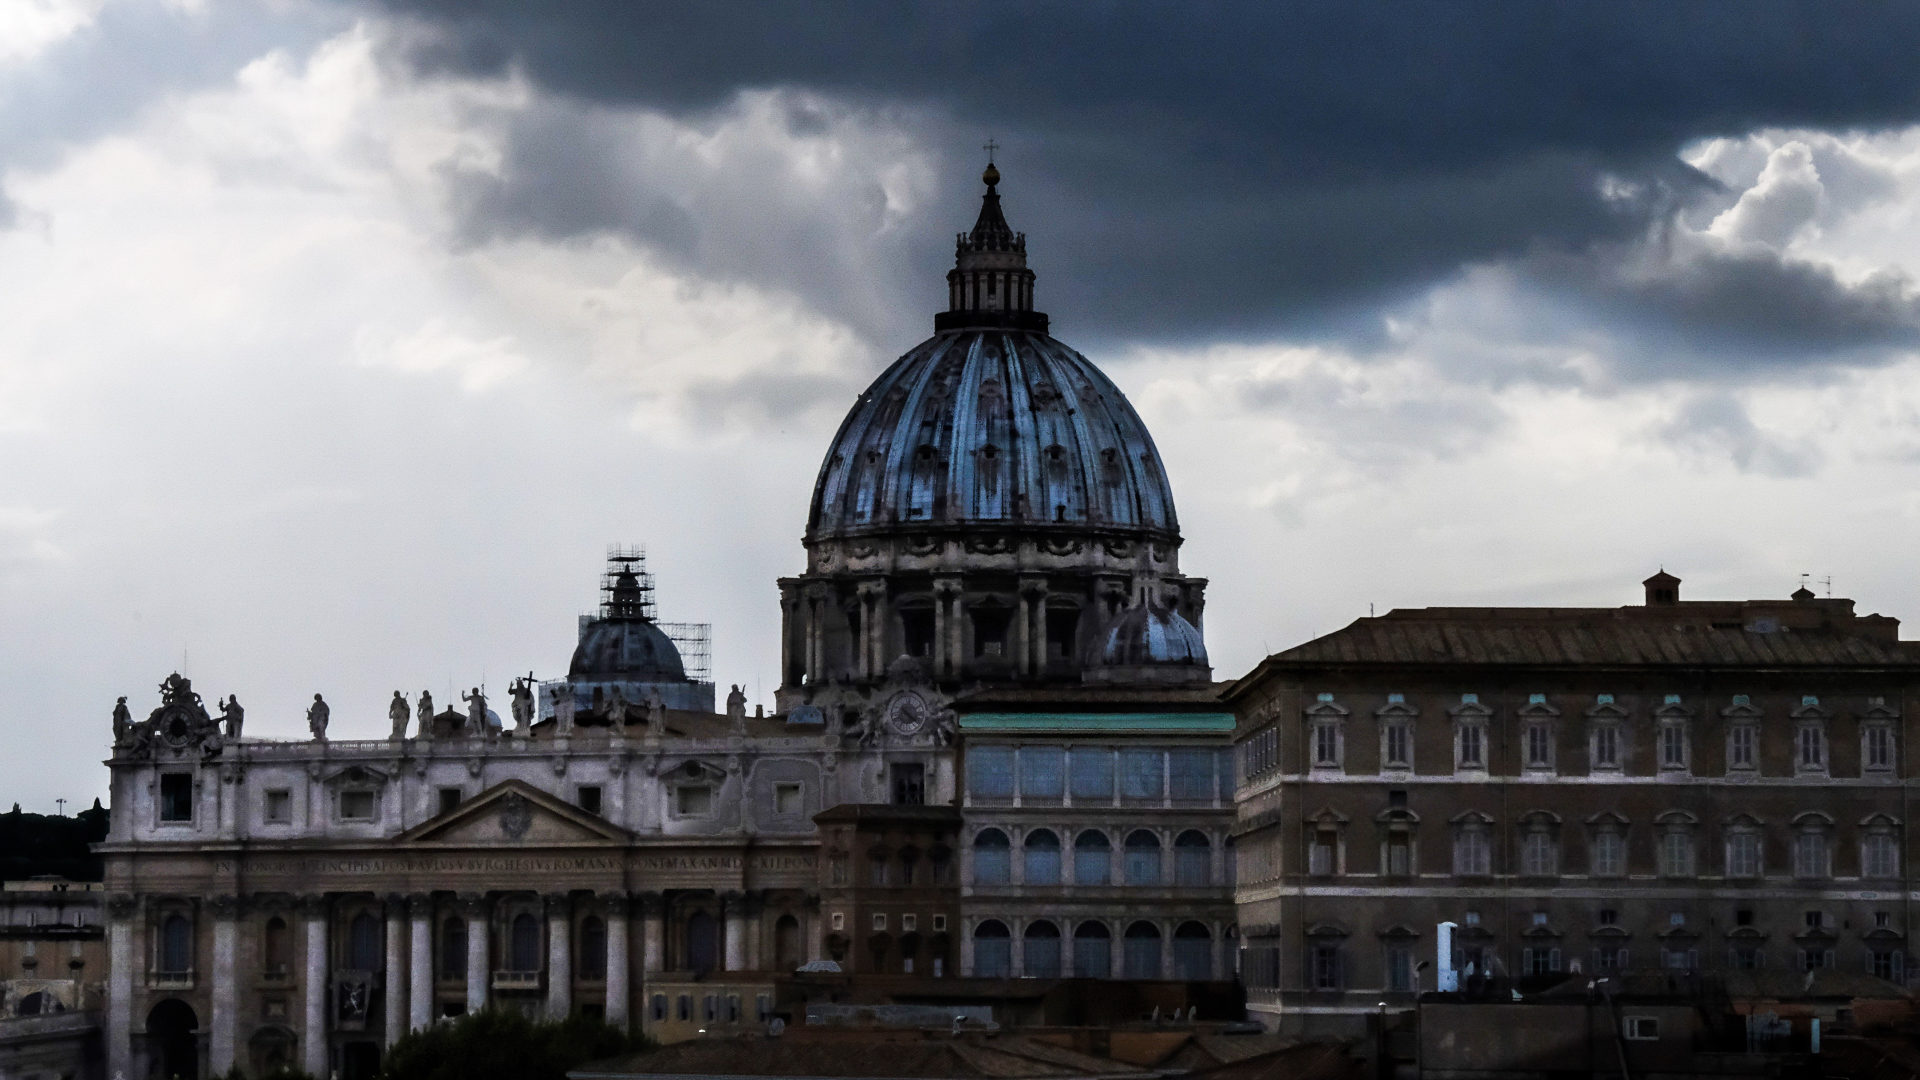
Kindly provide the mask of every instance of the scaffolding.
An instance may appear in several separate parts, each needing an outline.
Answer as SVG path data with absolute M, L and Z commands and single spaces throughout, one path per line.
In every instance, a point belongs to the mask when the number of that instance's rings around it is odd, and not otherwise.
M 711 684 L 711 623 L 662 622 L 658 620 L 653 576 L 647 568 L 647 552 L 644 544 L 616 545 L 607 548 L 607 566 L 600 583 L 601 598 L 600 617 L 605 618 L 634 614 L 660 628 L 678 649 L 687 678 L 695 682 Z M 624 588 L 616 598 L 621 578 L 630 573 L 638 585 L 637 597 Z

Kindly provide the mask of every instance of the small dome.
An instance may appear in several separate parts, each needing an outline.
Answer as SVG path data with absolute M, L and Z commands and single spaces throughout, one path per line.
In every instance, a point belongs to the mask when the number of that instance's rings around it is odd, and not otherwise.
M 1152 603 L 1133 606 L 1116 618 L 1109 629 L 1101 655 L 1101 665 L 1112 668 L 1135 668 L 1151 666 L 1190 666 L 1208 670 L 1210 666 L 1201 632 L 1171 608 Z
M 569 668 L 571 678 L 616 678 L 633 681 L 685 681 L 686 675 L 678 649 L 664 631 L 650 621 L 634 618 L 607 618 L 592 621 L 583 629 Z

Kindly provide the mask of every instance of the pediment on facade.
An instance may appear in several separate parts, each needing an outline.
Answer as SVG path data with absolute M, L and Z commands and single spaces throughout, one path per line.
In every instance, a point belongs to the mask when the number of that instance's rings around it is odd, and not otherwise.
M 403 833 L 397 839 L 404 843 L 474 844 L 479 845 L 581 843 L 627 843 L 633 836 L 626 830 L 519 780 L 508 780 Z

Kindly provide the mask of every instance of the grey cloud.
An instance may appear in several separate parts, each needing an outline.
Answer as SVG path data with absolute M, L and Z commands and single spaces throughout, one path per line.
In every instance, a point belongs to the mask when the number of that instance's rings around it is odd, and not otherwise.
M 1820 453 L 1812 446 L 1770 436 L 1755 425 L 1743 405 L 1731 395 L 1720 393 L 1694 396 L 1682 404 L 1672 419 L 1660 428 L 1656 435 L 1668 442 L 1706 456 L 1729 459 L 1738 469 L 1775 477 L 1797 477 L 1809 475 L 1820 465 Z
M 1470 263 L 1526 258 L 1541 248 L 1578 253 L 1634 241 L 1673 211 L 1724 195 L 1673 157 L 1687 140 L 1769 127 L 1871 128 L 1920 120 L 1920 9 L 1888 4 L 1821 11 L 1780 3 L 1727 8 L 1634 3 L 1584 6 L 1307 3 L 1265 8 L 1203 3 L 1014 7 L 996 4 L 761 4 L 748 21 L 727 7 L 599 2 L 545 4 L 390 0 L 382 6 L 429 28 L 405 59 L 421 72 L 499 73 L 514 67 L 569 98 L 702 119 L 726 111 L 743 90 L 795 87 L 874 111 L 903 110 L 953 179 L 906 245 L 863 247 L 855 271 L 881 281 L 867 307 L 835 309 L 871 335 L 897 341 L 904 298 L 938 295 L 940 238 L 971 220 L 973 147 L 989 132 L 1003 141 L 1008 215 L 1029 234 L 1044 304 L 1077 342 L 1350 336 L 1378 310 Z M 792 234 L 792 259 L 738 258 L 695 212 L 696 242 L 646 197 L 611 205 L 583 179 L 596 176 L 621 191 L 622 162 L 589 142 L 563 156 L 578 172 L 558 181 L 543 166 L 557 133 L 518 129 L 500 189 L 467 204 L 477 230 L 558 235 L 620 229 L 723 273 L 774 284 L 830 307 L 847 280 L 808 275 L 809 263 L 844 259 L 845 243 L 826 232 Z M 1816 274 L 1737 261 L 1713 268 L 1727 284 L 1758 278 L 1784 306 L 1736 305 L 1701 275 L 1654 280 L 1610 295 L 1640 323 L 1735 348 L 1764 337 L 1819 355 L 1887 334 L 1885 297 L 1846 298 Z M 797 103 L 790 125 L 808 131 L 827 121 Z M 1815 321 L 1781 335 L 1781 311 L 1810 312 Z M 1648 195 L 1624 200 L 1602 193 L 1603 181 Z

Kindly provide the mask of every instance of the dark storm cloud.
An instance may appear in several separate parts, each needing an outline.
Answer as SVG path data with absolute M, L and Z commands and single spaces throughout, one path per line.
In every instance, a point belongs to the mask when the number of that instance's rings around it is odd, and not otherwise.
M 1777 125 L 1837 129 L 1898 125 L 1920 120 L 1920 7 L 1901 5 L 1671 4 L 1123 4 L 873 3 L 720 5 L 387 0 L 440 31 L 410 57 L 421 70 L 491 74 L 517 67 L 545 87 L 582 102 L 639 105 L 687 117 L 712 116 L 742 90 L 800 88 L 869 107 L 916 109 L 959 178 L 985 133 L 1006 143 L 1008 213 L 1031 234 L 1046 307 L 1069 324 L 1120 337 L 1170 340 L 1274 331 L 1344 333 L 1375 304 L 1469 264 L 1548 250 L 1579 254 L 1647 236 L 1665 215 L 1714 189 L 1673 157 L 1686 140 Z M 1705 354 L 1786 328 L 1796 349 L 1854 350 L 1862 339 L 1912 343 L 1912 314 L 1884 290 L 1854 297 L 1832 280 L 1760 254 L 1615 289 L 1596 268 L 1598 298 L 1631 318 L 1698 338 Z M 697 261 L 707 225 L 593 179 L 619 171 L 587 144 L 563 149 L 528 125 L 516 133 L 504 172 L 468 201 L 478 230 L 569 235 L 616 228 Z M 967 223 L 970 186 L 957 182 L 901 262 L 938 283 L 938 237 Z M 737 267 L 837 308 L 817 279 L 774 265 Z M 1621 200 L 1602 195 L 1603 180 L 1662 196 Z M 853 313 L 871 331 L 883 316 Z M 1558 278 L 1578 293 L 1580 273 Z

